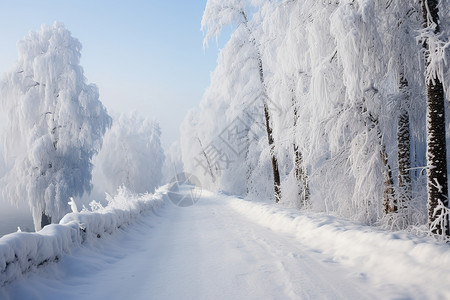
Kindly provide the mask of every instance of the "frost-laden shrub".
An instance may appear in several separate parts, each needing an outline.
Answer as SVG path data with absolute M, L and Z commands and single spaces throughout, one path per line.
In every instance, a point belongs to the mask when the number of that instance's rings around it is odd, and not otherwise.
M 164 152 L 161 146 L 160 140 L 161 132 L 157 123 L 141 117 L 134 113 L 130 115 L 121 115 L 115 118 L 111 129 L 106 132 L 102 149 L 94 159 L 93 181 L 96 186 L 96 190 L 101 190 L 113 195 L 120 186 L 124 186 L 128 189 L 136 193 L 153 192 L 159 185 L 162 178 L 162 168 L 164 161 Z

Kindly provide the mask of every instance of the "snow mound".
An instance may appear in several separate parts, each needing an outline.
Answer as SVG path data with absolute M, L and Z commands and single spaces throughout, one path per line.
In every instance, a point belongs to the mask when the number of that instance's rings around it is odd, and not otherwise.
M 448 284 L 450 280 L 450 249 L 448 245 L 434 241 L 430 238 L 421 238 L 412 236 L 405 233 L 378 231 L 376 229 L 356 224 L 327 215 L 307 214 L 295 210 L 276 207 L 270 204 L 257 203 L 235 198 L 230 198 L 230 206 L 239 213 L 245 216 L 254 222 L 278 232 L 283 232 L 294 236 L 302 243 L 321 253 L 329 256 L 332 261 L 355 267 L 363 271 L 360 276 L 367 276 L 376 285 L 381 287 L 393 284 L 408 289 L 420 298 L 450 299 L 450 288 Z
M 96 202 L 91 203 L 92 212 L 84 208 L 80 213 L 70 213 L 64 216 L 59 224 L 52 224 L 35 233 L 19 232 L 6 235 L 0 239 L 0 287 L 17 279 L 23 274 L 47 263 L 58 261 L 61 256 L 70 252 L 71 248 L 89 241 L 93 238 L 99 238 L 106 233 L 111 234 L 122 226 L 132 223 L 142 212 L 159 208 L 164 204 L 163 195 L 165 191 L 162 187 L 153 194 L 136 195 L 129 192 L 122 187 L 114 198 L 107 195 L 108 204 L 105 208 Z

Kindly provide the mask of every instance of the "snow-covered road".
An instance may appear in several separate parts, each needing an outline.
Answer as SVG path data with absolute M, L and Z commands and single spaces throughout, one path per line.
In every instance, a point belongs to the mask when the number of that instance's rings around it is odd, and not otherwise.
M 201 199 L 195 206 L 183 208 L 176 207 L 168 201 L 163 208 L 145 215 L 135 223 L 111 236 L 107 236 L 77 248 L 58 262 L 39 269 L 37 273 L 28 273 L 24 278 L 2 288 L 0 297 L 15 299 L 204 299 L 367 299 L 414 298 L 418 296 L 401 292 L 394 286 L 376 287 L 358 268 L 342 265 L 328 256 L 301 243 L 295 236 L 272 230 L 257 224 L 235 210 L 226 196 L 204 192 Z

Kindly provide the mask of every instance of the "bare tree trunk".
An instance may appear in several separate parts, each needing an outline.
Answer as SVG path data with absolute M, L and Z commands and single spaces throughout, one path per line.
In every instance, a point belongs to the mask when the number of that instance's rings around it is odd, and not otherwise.
M 278 166 L 277 159 L 275 155 L 274 148 L 274 143 L 270 121 L 269 109 L 268 108 L 267 103 L 264 103 L 264 109 L 266 128 L 271 155 L 274 184 L 275 202 L 277 203 L 281 200 L 280 179 L 279 171 Z
M 216 177 L 214 175 L 211 164 L 207 155 L 204 148 L 203 149 L 203 145 L 199 137 L 197 135 L 197 139 L 200 145 L 202 153 L 205 158 L 209 172 L 210 175 L 212 179 L 213 184 L 216 180 Z
M 379 122 L 378 118 L 369 113 L 364 103 L 366 101 L 363 99 L 360 109 L 362 114 L 367 113 L 367 117 L 366 126 L 371 130 L 375 129 L 377 134 L 378 140 L 380 147 L 380 151 L 379 153 L 382 164 L 383 183 L 384 187 L 383 192 L 383 202 L 384 210 L 385 214 L 398 211 L 396 196 L 395 195 L 394 184 L 392 172 L 391 168 L 389 164 L 387 151 L 382 139 L 382 134 L 380 129 Z M 373 88 L 375 93 L 379 92 L 374 88 Z
M 49 216 L 44 212 L 42 212 L 41 223 L 41 229 L 50 224 L 51 224 L 51 217 Z
M 398 167 L 399 171 L 398 178 L 398 185 L 400 193 L 399 198 L 399 209 L 406 209 L 411 198 L 411 180 L 410 171 L 411 165 L 410 142 L 410 126 L 409 115 L 407 107 L 403 107 L 398 122 L 397 134 L 398 158 Z M 403 101 L 404 101 L 406 105 L 409 100 L 408 83 L 402 72 L 400 75 L 400 90 L 404 97 Z
M 309 202 L 310 194 L 307 172 L 303 165 L 303 157 L 301 151 L 299 151 L 298 147 L 294 142 L 295 164 L 295 173 L 297 181 L 301 184 L 302 190 L 301 201 L 302 199 L 302 206 L 306 208 L 310 206 L 310 200 Z
M 397 201 L 395 197 L 394 186 L 392 171 L 388 162 L 388 156 L 386 151 L 385 146 L 381 141 L 381 134 L 377 128 L 380 138 L 380 142 L 381 148 L 380 153 L 380 157 L 383 164 L 383 173 L 384 187 L 383 194 L 385 214 L 398 211 Z
M 309 207 L 309 201 L 310 193 L 307 173 L 303 161 L 303 157 L 302 153 L 299 149 L 298 145 L 294 141 L 293 145 L 294 153 L 294 162 L 295 174 L 297 181 L 301 186 L 302 190 L 301 199 L 301 205 L 304 207 Z M 297 127 L 297 123 L 298 113 L 297 108 L 295 105 L 295 98 L 293 94 L 292 99 L 292 104 L 294 108 L 294 131 Z M 294 93 L 294 91 L 291 92 Z
M 257 55 L 260 82 L 262 86 L 263 90 L 264 104 L 264 113 L 266 129 L 270 151 L 271 156 L 274 185 L 275 202 L 277 203 L 281 200 L 280 180 L 280 176 L 279 172 L 277 159 L 275 153 L 275 148 L 270 118 L 270 113 L 267 101 L 266 84 L 265 86 L 264 73 L 262 59 L 258 46 L 250 28 L 248 25 L 248 20 L 245 12 L 241 10 L 241 14 L 243 18 L 243 23 L 249 34 L 250 41 L 255 48 Z
M 449 221 L 447 216 L 443 223 L 432 225 L 443 214 L 442 209 L 437 209 L 438 205 L 442 204 L 447 208 L 449 204 L 448 195 L 446 149 L 445 110 L 445 102 L 443 86 L 439 78 L 435 78 L 434 81 L 427 82 L 427 114 L 426 118 L 427 122 L 427 177 L 428 199 L 428 223 L 432 233 L 442 235 L 450 235 Z M 422 0 L 422 9 L 424 24 L 425 28 L 434 23 L 435 27 L 434 34 L 440 33 L 438 11 L 438 0 Z M 425 48 L 428 48 L 429 44 L 424 44 Z

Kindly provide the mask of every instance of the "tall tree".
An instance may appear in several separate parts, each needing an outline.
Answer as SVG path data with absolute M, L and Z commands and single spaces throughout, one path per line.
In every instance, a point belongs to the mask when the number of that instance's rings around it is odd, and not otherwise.
M 373 129 L 376 133 L 375 137 L 376 136 L 379 149 L 379 154 L 382 165 L 383 187 L 383 203 L 385 215 L 386 214 L 397 211 L 398 207 L 396 196 L 395 197 L 394 182 L 392 172 L 389 162 L 388 155 L 385 144 L 383 141 L 383 135 L 381 131 L 380 126 L 379 118 L 374 115 L 373 113 L 369 112 L 366 106 L 366 101 L 364 98 L 361 103 L 361 107 L 360 112 L 363 117 L 364 123 L 370 133 Z M 378 92 L 377 88 L 372 87 L 365 92 L 372 91 L 377 94 Z
M 410 144 L 410 124 L 408 108 L 409 100 L 409 95 L 408 82 L 404 76 L 404 72 L 401 72 L 399 86 L 402 98 L 402 103 L 400 104 L 401 110 L 398 122 L 397 133 L 397 144 L 398 172 L 399 202 L 400 209 L 405 209 L 407 206 L 411 197 L 411 180 L 410 171 L 411 165 Z M 397 211 L 398 207 L 394 210 Z
M 410 63 L 410 58 L 416 56 L 421 46 L 416 43 L 416 31 L 422 24 L 419 7 L 411 0 L 394 0 L 386 3 L 386 26 L 383 30 L 385 46 L 389 51 L 393 64 L 391 80 L 396 83 L 397 88 L 392 90 L 392 94 L 396 95 L 393 103 L 395 108 L 394 112 L 397 116 L 396 131 L 396 146 L 398 170 L 397 179 L 397 208 L 394 212 L 399 214 L 389 216 L 387 220 L 391 220 L 401 228 L 404 228 L 411 223 L 415 206 L 420 205 L 417 201 L 413 201 L 412 194 L 413 187 L 411 166 L 416 163 L 411 154 L 417 142 L 414 138 L 422 134 L 423 126 L 419 125 L 424 118 L 424 105 L 418 103 L 423 102 L 419 95 L 424 86 L 421 77 L 415 75 L 421 73 L 423 68 L 420 64 Z M 394 28 L 393 32 L 387 29 Z M 416 207 L 418 211 L 423 209 Z M 413 127 L 418 126 L 420 130 Z
M 442 77 L 438 73 L 435 61 L 438 54 L 440 45 L 438 36 L 440 32 L 439 12 L 437 0 L 422 0 L 422 13 L 425 38 L 423 44 L 426 50 L 425 54 L 427 92 L 427 177 L 428 199 L 428 223 L 432 233 L 442 235 L 450 235 L 450 229 L 448 215 L 444 213 L 443 209 L 448 207 L 449 203 L 448 196 L 447 166 L 446 147 L 445 105 L 444 90 L 442 82 Z M 442 64 L 442 62 L 438 62 L 437 65 Z
M 262 57 L 259 47 L 251 28 L 249 22 L 245 9 L 245 5 L 244 1 L 229 1 L 209 0 L 206 5 L 202 21 L 202 28 L 208 27 L 205 37 L 205 45 L 211 37 L 219 35 L 223 27 L 232 23 L 235 22 L 244 26 L 248 34 L 248 40 L 254 48 L 258 67 L 259 79 L 261 85 L 263 102 L 263 110 L 266 130 L 271 157 L 274 186 L 275 202 L 278 203 L 281 198 L 280 181 L 280 176 L 277 159 L 275 153 L 275 148 L 271 118 L 271 114 L 269 108 L 266 83 Z
M 407 64 L 406 57 L 411 54 L 404 50 L 404 44 L 411 42 L 410 26 L 415 18 L 418 22 L 416 15 L 417 11 L 413 3 L 401 1 L 390 1 L 385 9 L 390 9 L 391 3 L 392 5 L 394 20 L 397 30 L 392 36 L 390 43 L 394 44 L 393 55 L 398 58 L 398 70 L 399 78 L 398 82 L 399 96 L 399 109 L 400 113 L 398 117 L 397 130 L 397 151 L 398 173 L 398 212 L 400 212 L 404 221 L 408 221 L 405 217 L 407 216 L 406 209 L 411 203 L 411 138 L 411 123 L 410 119 L 411 101 L 411 88 L 406 75 Z
M 307 172 L 304 164 L 302 151 L 299 148 L 298 144 L 294 141 L 293 145 L 294 155 L 294 170 L 296 179 L 301 188 L 301 192 L 299 196 L 301 197 L 301 205 L 304 207 L 310 207 L 309 201 L 310 193 Z M 298 131 L 297 130 L 298 116 L 298 109 L 297 104 L 295 98 L 295 91 L 293 87 L 291 90 L 292 97 L 293 115 L 294 120 L 293 124 L 294 132 Z
M 1 87 L 1 103 L 7 114 L 7 131 L 5 140 L 6 154 L 15 157 L 14 168 L 2 179 L 5 185 L 4 196 L 15 202 L 25 198 L 31 208 L 36 231 L 49 222 L 58 222 L 70 209 L 68 205 L 69 198 L 79 196 L 91 190 L 92 156 L 100 150 L 103 134 L 112 121 L 100 101 L 97 86 L 86 84 L 82 68 L 79 64 L 81 45 L 62 24 L 56 23 L 52 26 L 43 25 L 40 31 L 33 32 L 18 44 L 19 50 L 19 59 L 13 70 L 5 75 Z
M 394 126 L 385 124 L 390 120 L 385 116 L 391 113 L 387 95 L 392 94 L 385 82 L 386 74 L 389 74 L 389 48 L 385 46 L 385 37 L 383 33 L 387 14 L 384 3 L 377 1 L 355 1 L 341 4 L 332 15 L 332 23 L 331 30 L 337 45 L 337 60 L 342 66 L 342 76 L 346 94 L 342 102 L 342 112 L 335 118 L 343 125 L 340 126 L 345 138 L 351 140 L 351 147 L 348 153 L 351 164 L 350 169 L 355 181 L 354 202 L 364 204 L 365 213 L 370 222 L 376 221 L 386 214 L 396 210 L 397 204 L 395 195 L 393 174 L 390 165 L 390 151 L 388 130 Z M 357 122 L 348 113 L 357 112 Z

